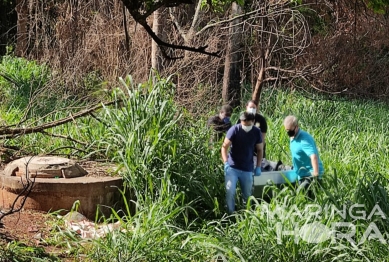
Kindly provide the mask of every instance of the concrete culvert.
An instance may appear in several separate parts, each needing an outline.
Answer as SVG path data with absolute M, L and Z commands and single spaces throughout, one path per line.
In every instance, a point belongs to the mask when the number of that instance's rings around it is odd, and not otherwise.
M 7 176 L 19 176 L 19 177 L 28 175 L 29 178 L 61 178 L 59 177 L 68 178 L 79 177 L 84 176 L 88 174 L 86 170 L 85 170 L 74 160 L 69 159 L 61 157 L 51 156 L 29 156 L 13 161 L 8 164 L 4 170 L 4 175 Z
M 108 217 L 112 212 L 111 208 L 115 209 L 122 208 L 123 197 L 120 192 L 123 188 L 123 178 L 118 176 L 113 176 L 114 171 L 113 164 L 107 164 L 90 161 L 84 162 L 77 162 L 73 160 L 65 158 L 53 156 L 29 156 L 11 162 L 2 170 L 0 170 L 0 209 L 7 209 L 11 208 L 17 198 L 18 200 L 14 209 L 21 205 L 22 198 L 18 195 L 26 195 L 25 189 L 27 180 L 33 181 L 33 186 L 23 206 L 24 209 L 39 210 L 49 212 L 61 210 L 61 214 L 69 212 L 77 200 L 80 203 L 78 211 L 90 219 L 94 219 L 96 215 L 96 210 L 99 209 L 99 214 L 103 214 Z

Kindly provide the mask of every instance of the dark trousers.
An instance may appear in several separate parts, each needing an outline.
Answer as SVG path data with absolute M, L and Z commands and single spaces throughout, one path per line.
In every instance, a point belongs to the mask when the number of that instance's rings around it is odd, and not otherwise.
M 313 200 L 315 199 L 315 193 L 314 193 L 315 189 L 321 189 L 320 188 L 322 187 L 322 179 L 320 178 L 309 176 L 311 177 L 304 177 L 299 180 L 299 186 L 297 190 L 297 193 L 301 191 L 302 190 L 306 192 L 308 197 L 309 198 Z M 316 188 L 314 189 L 313 187 L 315 187 Z

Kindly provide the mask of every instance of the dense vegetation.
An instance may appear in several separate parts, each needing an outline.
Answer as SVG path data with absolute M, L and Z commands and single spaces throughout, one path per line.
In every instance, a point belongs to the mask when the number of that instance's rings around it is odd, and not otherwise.
M 92 73 L 90 77 L 104 81 L 110 87 L 116 86 L 118 78 L 129 74 L 138 82 L 146 81 L 151 67 L 157 70 L 164 77 L 174 74 L 178 94 L 190 112 L 196 112 L 198 102 L 213 107 L 221 98 L 237 106 L 242 83 L 249 84 L 258 91 L 272 86 L 305 89 L 356 97 L 367 97 L 385 100 L 389 99 L 389 75 L 389 39 L 388 0 L 339 0 L 335 1 L 319 0 L 231 1 L 181 0 L 147 1 L 133 0 L 83 1 L 61 0 L 37 1 L 0 1 L 0 55 L 10 54 L 47 64 L 56 71 L 54 82 L 62 82 L 62 87 L 72 94 L 82 93 L 86 87 L 85 76 Z M 151 30 L 155 33 L 154 40 L 159 39 L 176 47 L 183 45 L 201 51 L 196 53 L 163 45 L 158 47 L 151 38 Z M 221 57 L 204 55 L 201 52 L 216 53 Z M 182 56 L 186 59 L 168 59 Z M 234 22 L 230 17 L 238 17 Z
M 103 157 L 120 165 L 119 174 L 123 176 L 136 197 L 136 213 L 131 212 L 132 200 L 127 198 L 127 208 L 115 212 L 106 222 L 122 221 L 122 230 L 110 232 L 106 237 L 85 243 L 73 232 L 59 230 L 47 241 L 67 249 L 70 256 L 78 257 L 82 253 L 87 261 L 337 261 L 385 261 L 389 255 L 387 245 L 389 228 L 385 218 L 389 215 L 388 190 L 388 147 L 389 110 L 386 105 L 372 101 L 331 100 L 324 96 L 307 97 L 302 93 L 285 90 L 265 90 L 260 109 L 267 118 L 269 124 L 267 151 L 269 159 L 290 163 L 288 139 L 282 127 L 282 119 L 291 112 L 299 117 L 301 128 L 308 131 L 315 137 L 326 170 L 324 189 L 316 192 L 316 198 L 313 202 L 291 187 L 282 189 L 272 188 L 274 195 L 269 203 L 257 199 L 255 208 L 243 208 L 231 217 L 225 216 L 224 203 L 223 172 L 220 157 L 220 144 L 208 145 L 210 132 L 205 125 L 208 109 L 204 109 L 203 117 L 194 117 L 175 101 L 175 88 L 170 79 L 163 79 L 152 75 L 147 83 L 137 84 L 128 77 L 121 80 L 121 86 L 104 94 L 105 98 L 118 101 L 114 106 L 107 106 L 90 116 L 53 128 L 52 133 L 70 136 L 73 141 L 40 133 L 21 136 L 15 139 L 5 139 L 2 143 L 21 146 L 31 153 L 46 153 L 54 151 L 66 155 L 76 155 L 80 158 Z M 17 92 L 12 82 L 0 77 L 0 90 L 4 93 L 16 92 L 15 95 L 2 97 L 1 126 L 22 124 L 27 126 L 60 118 L 67 114 L 66 109 L 43 117 L 39 110 L 31 113 L 29 118 L 23 120 L 28 104 L 22 102 L 27 92 Z M 11 243 L 0 249 L 0 257 L 14 261 L 52 261 L 42 249 L 24 246 L 20 243 Z M 350 223 L 342 227 L 334 227 L 333 238 L 318 239 L 310 226 L 325 226 L 331 228 L 336 223 Z M 331 207 L 348 210 L 344 216 L 334 213 L 312 213 L 311 206 L 326 208 Z M 57 96 L 57 100 L 50 103 L 64 106 L 63 96 Z M 283 212 L 273 216 L 268 211 L 276 212 L 277 208 L 282 208 Z M 232 120 L 236 120 L 240 109 L 236 107 Z M 11 103 L 13 97 L 18 97 L 19 104 Z M 45 74 L 38 74 L 44 79 L 38 82 L 44 86 Z M 359 208 L 349 212 L 354 204 L 360 204 Z M 341 237 L 340 233 L 351 234 L 351 238 Z M 39 67 L 27 75 L 37 77 L 32 73 L 43 68 Z M 379 205 L 381 213 L 377 212 L 374 205 Z M 383 239 L 377 239 L 378 233 L 382 234 Z M 84 146 L 74 141 L 84 141 Z M 242 94 L 248 98 L 251 94 Z

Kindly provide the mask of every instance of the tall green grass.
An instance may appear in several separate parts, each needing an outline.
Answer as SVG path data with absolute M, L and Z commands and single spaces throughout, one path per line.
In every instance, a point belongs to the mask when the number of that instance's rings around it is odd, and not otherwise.
M 221 195 L 222 173 L 218 148 L 210 149 L 209 144 L 209 132 L 202 123 L 197 123 L 188 117 L 183 110 L 175 105 L 174 98 L 174 85 L 167 79 L 151 78 L 147 83 L 136 85 L 129 76 L 127 79 L 122 79 L 123 88 L 115 90 L 112 95 L 119 102 L 113 107 L 105 107 L 101 115 L 105 134 L 98 140 L 99 148 L 106 148 L 106 154 L 110 156 L 113 161 L 120 163 L 121 167 L 121 173 L 130 187 L 134 190 L 138 203 L 146 203 L 159 198 L 164 184 L 168 184 L 167 191 L 174 194 L 180 192 L 184 193 L 186 203 L 194 201 L 196 205 L 202 207 L 202 211 L 216 214 L 220 213 L 219 199 Z
M 134 217 L 128 215 L 128 225 L 135 226 L 134 230 L 121 235 L 122 244 L 112 245 L 112 238 L 100 240 L 94 248 L 102 258 L 109 253 L 108 258 L 119 262 L 122 256 L 132 261 L 124 243 L 134 243 L 134 237 L 142 239 L 143 243 L 133 256 L 140 255 L 140 261 L 170 261 L 170 259 L 184 261 L 385 261 L 388 256 L 387 243 L 382 243 L 374 238 L 358 244 L 373 221 L 387 242 L 388 238 L 387 220 L 375 214 L 369 219 L 357 219 L 348 213 L 343 217 L 332 213 L 314 216 L 307 207 L 314 204 L 323 208 L 331 206 L 341 210 L 344 206 L 348 210 L 355 204 L 362 205 L 367 217 L 377 203 L 384 215 L 388 217 L 388 179 L 386 171 L 389 163 L 385 157 L 389 141 L 386 137 L 388 118 L 388 109 L 385 105 L 368 102 L 347 101 L 311 100 L 298 93 L 290 93 L 283 91 L 272 91 L 272 95 L 262 103 L 261 109 L 268 120 L 267 151 L 269 159 L 279 159 L 286 163 L 290 163 L 289 142 L 282 125 L 283 118 L 289 114 L 294 114 L 300 118 L 300 127 L 313 134 L 319 148 L 321 157 L 326 169 L 324 186 L 316 190 L 316 200 L 309 200 L 302 192 L 298 193 L 292 186 L 283 189 L 273 188 L 274 194 L 269 203 L 258 200 L 255 208 L 243 210 L 230 217 L 204 219 L 203 214 L 197 209 L 197 217 L 187 216 L 188 207 L 196 209 L 195 202 L 187 202 L 183 201 L 185 191 L 179 190 L 179 186 L 170 184 L 172 180 L 180 182 L 184 180 L 173 180 L 170 172 L 160 174 L 170 174 L 159 178 L 168 182 L 150 186 L 149 174 L 154 174 L 146 164 L 156 160 L 142 161 L 142 172 L 136 172 L 135 168 L 125 168 L 138 175 L 147 170 L 143 175 L 143 193 L 148 194 L 151 187 L 160 190 L 164 187 L 165 194 L 150 192 L 162 198 L 153 198 L 153 203 L 145 202 L 147 214 L 140 212 L 136 214 L 145 218 L 133 221 Z M 330 228 L 334 222 L 351 223 L 355 226 L 354 243 L 342 238 L 331 238 L 318 243 L 311 243 L 306 241 L 311 234 L 301 235 L 300 229 L 315 226 L 325 226 Z M 155 209 L 155 205 L 164 206 L 164 196 L 170 200 L 177 199 L 175 207 L 181 207 L 179 219 L 163 219 L 173 212 L 166 208 L 159 209 L 160 214 L 156 215 L 148 208 Z M 203 166 L 201 155 L 205 156 L 220 153 L 204 146 L 203 152 L 186 148 L 188 155 L 199 154 L 195 159 L 194 165 Z M 267 216 L 265 211 L 282 208 L 286 214 L 293 212 L 291 216 Z M 150 221 L 145 221 L 146 217 L 159 225 L 147 231 L 154 235 L 145 236 L 139 230 L 144 226 L 150 225 Z M 202 172 L 211 172 L 218 169 L 220 162 L 206 162 L 208 166 Z M 198 183 L 206 187 L 214 185 L 210 177 L 199 177 Z M 336 228 L 334 234 L 349 233 L 351 228 Z M 198 129 L 187 129 L 194 139 L 202 132 Z M 170 170 L 174 166 L 183 167 L 186 163 L 185 157 L 180 159 L 180 164 L 169 166 L 165 170 Z M 172 131 L 180 121 L 178 112 L 170 121 L 177 121 L 172 127 Z M 282 235 L 279 230 L 296 231 L 294 235 Z M 165 140 L 164 151 L 172 144 L 171 140 Z M 155 249 L 151 248 L 147 241 L 151 239 Z M 297 208 L 300 212 L 297 218 L 295 213 Z M 122 158 L 130 166 L 134 164 Z M 179 136 L 172 136 L 176 142 Z M 224 186 L 220 182 L 219 189 Z M 166 223 L 162 228 L 160 223 Z M 109 249 L 103 251 L 103 246 Z M 145 158 L 145 154 L 138 154 Z M 166 167 L 160 163 L 159 167 Z M 150 180 L 157 180 L 155 176 Z
M 329 100 L 324 97 L 314 97 L 310 99 L 299 93 L 291 93 L 273 90 L 265 92 L 261 108 L 270 123 L 268 145 L 268 149 L 276 159 L 279 154 L 283 160 L 288 161 L 289 150 L 286 135 L 283 131 L 282 120 L 289 114 L 295 114 L 299 119 L 300 127 L 313 135 L 320 150 L 321 157 L 326 160 L 326 169 L 330 170 L 336 168 L 339 173 L 351 171 L 359 173 L 369 172 L 387 174 L 388 172 L 387 157 L 389 141 L 386 136 L 386 131 L 389 127 L 389 109 L 387 105 L 371 101 L 357 101 Z M 341 160 L 343 165 L 338 165 Z M 287 154 L 281 154 L 284 150 Z
M 2 95 L 0 97 L 0 108 L 4 117 L 0 115 L 3 118 L 15 118 L 13 124 L 27 120 L 24 118 L 39 118 L 47 116 L 49 114 L 52 118 L 53 113 L 68 111 L 63 113 L 65 115 L 71 111 L 74 112 L 78 108 L 94 101 L 100 101 L 104 95 L 104 88 L 106 84 L 101 78 L 98 72 L 93 71 L 80 77 L 77 83 L 77 90 L 73 89 L 68 83 L 59 76 L 59 72 L 53 70 L 45 63 L 40 63 L 11 55 L 7 55 L 0 58 L 0 91 Z
M 300 127 L 314 136 L 325 168 L 324 185 L 315 190 L 316 196 L 315 200 L 308 199 L 303 192 L 297 192 L 294 187 L 277 188 L 270 186 L 274 193 L 269 203 L 256 199 L 254 207 L 241 210 L 231 216 L 224 215 L 224 180 L 220 152 L 220 142 L 213 146 L 209 145 L 210 130 L 206 127 L 205 118 L 194 119 L 175 103 L 175 87 L 170 80 L 152 76 L 147 83 L 137 84 L 130 78 L 121 79 L 122 86 L 112 92 L 111 97 L 119 101 L 112 107 L 106 107 L 92 117 L 76 121 L 72 124 L 52 130 L 59 133 L 66 132 L 76 139 L 86 142 L 84 156 L 104 156 L 119 164 L 119 172 L 135 193 L 135 199 L 126 199 L 127 207 L 114 213 L 106 222 L 120 221 L 124 230 L 112 231 L 107 237 L 94 241 L 86 252 L 90 261 L 385 261 L 389 255 L 387 244 L 389 239 L 387 219 L 375 215 L 368 219 L 357 219 L 348 213 L 344 217 L 331 213 L 314 216 L 308 207 L 314 205 L 324 208 L 330 206 L 349 209 L 356 204 L 362 205 L 367 217 L 377 204 L 385 216 L 389 216 L 388 191 L 388 156 L 389 140 L 386 135 L 389 125 L 389 110 L 386 105 L 367 101 L 330 100 L 317 96 L 311 99 L 300 93 L 281 90 L 265 90 L 260 109 L 268 120 L 267 153 L 269 160 L 281 160 L 286 164 L 290 164 L 289 140 L 282 126 L 283 118 L 289 114 L 295 114 L 300 120 Z M 329 226 L 336 222 L 355 225 L 353 243 L 344 238 L 330 238 L 318 243 L 306 241 L 313 233 L 305 235 L 300 232 L 301 228 Z M 24 141 L 25 145 L 34 145 L 44 151 L 51 147 L 64 145 L 59 138 L 50 140 L 34 134 Z M 371 238 L 359 244 L 372 222 L 385 237 L 386 244 Z M 270 217 L 266 211 L 274 211 L 278 208 L 285 212 Z M 351 228 L 336 228 L 336 234 L 349 233 Z M 129 212 L 132 200 L 136 205 L 136 213 Z M 283 230 L 296 231 L 293 235 L 279 233 Z
M 88 94 L 88 99 L 93 101 L 95 97 L 104 97 L 104 92 L 100 90 L 104 86 L 97 73 L 91 72 L 84 77 L 81 89 L 83 94 L 74 95 L 68 92 L 64 84 L 56 79 L 51 70 L 47 65 L 12 56 L 2 56 L 0 64 L 0 93 L 0 126 L 6 126 L 12 128 L 25 128 L 34 127 L 66 117 L 75 112 L 80 111 L 87 101 L 84 96 Z M 55 155 L 55 154 L 78 158 L 105 159 L 106 155 L 99 154 L 99 148 L 96 148 L 94 143 L 102 134 L 98 132 L 104 129 L 94 127 L 102 124 L 93 117 L 86 117 L 64 125 L 28 135 L 16 136 L 12 139 L 5 139 L 1 141 L 4 146 L 17 146 L 19 150 L 14 157 L 21 155 L 48 154 Z M 82 97 L 82 102 L 78 99 Z
M 35 61 L 31 61 L 21 58 L 16 58 L 12 56 L 3 56 L 0 65 L 0 90 L 2 93 L 1 101 L 3 110 L 9 108 L 25 109 L 33 98 L 43 91 L 43 89 L 49 81 L 51 77 L 51 72 L 48 66 L 44 65 L 38 65 Z

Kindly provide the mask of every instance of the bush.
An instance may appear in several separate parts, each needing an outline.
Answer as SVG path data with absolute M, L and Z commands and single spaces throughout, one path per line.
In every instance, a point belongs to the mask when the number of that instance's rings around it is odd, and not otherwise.
M 45 86 L 51 78 L 51 73 L 49 67 L 44 64 L 40 65 L 33 61 L 29 61 L 23 58 L 19 58 L 10 56 L 4 56 L 0 65 L 0 90 L 3 95 L 1 99 L 2 106 L 6 109 L 13 107 L 21 110 L 25 109 L 33 98 L 43 90 Z

